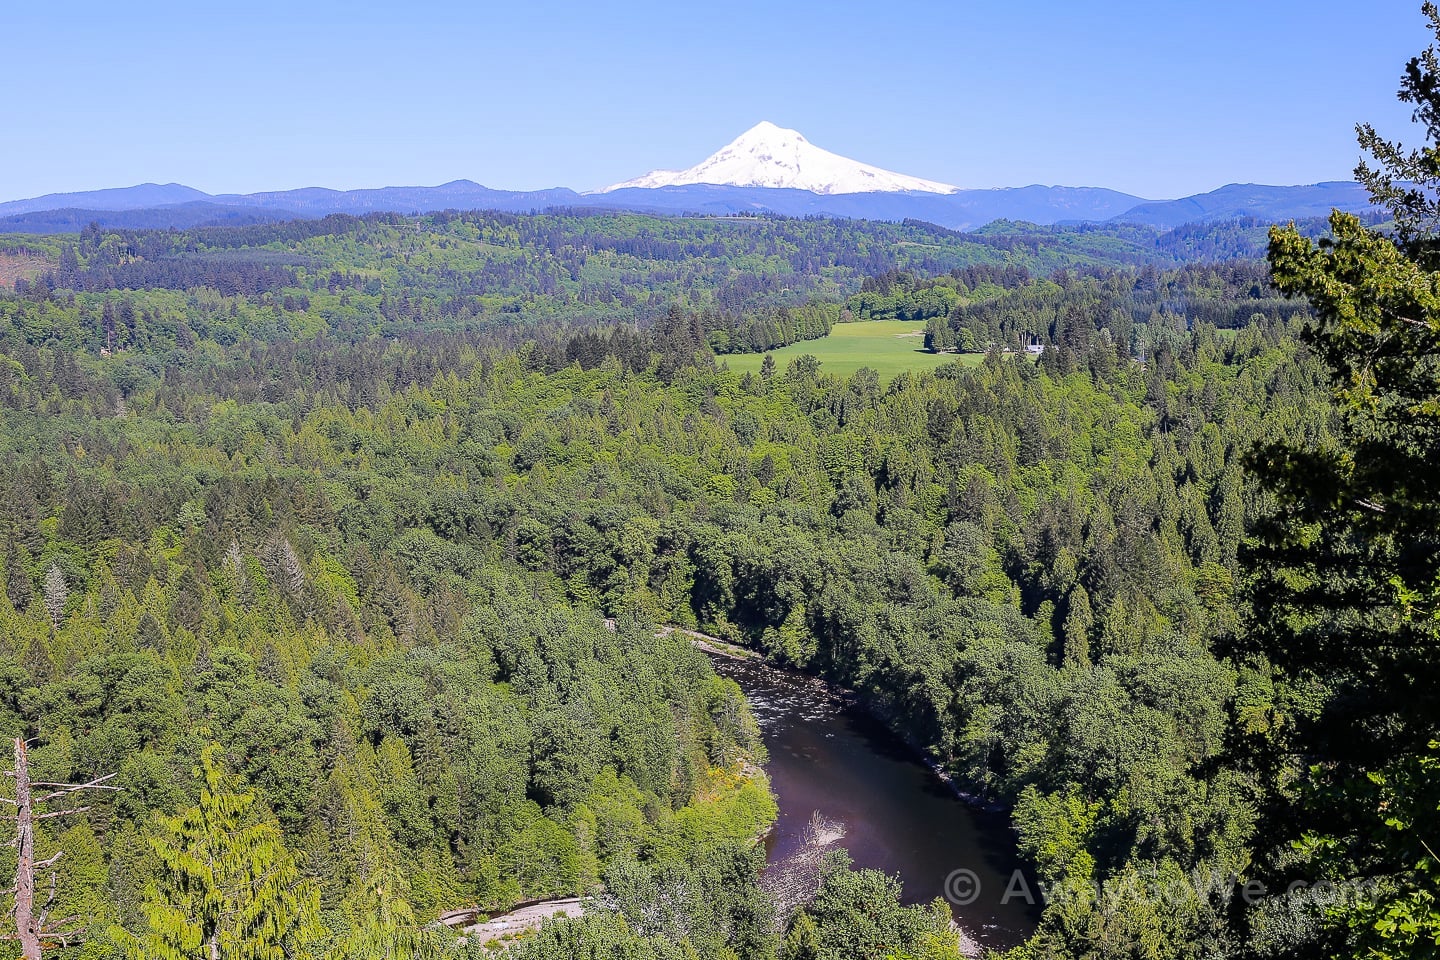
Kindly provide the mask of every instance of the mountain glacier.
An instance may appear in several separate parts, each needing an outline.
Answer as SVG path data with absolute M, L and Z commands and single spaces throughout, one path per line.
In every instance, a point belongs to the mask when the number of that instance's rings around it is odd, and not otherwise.
M 597 194 L 632 188 L 646 189 L 695 184 L 805 190 L 819 195 L 916 192 L 948 195 L 960 191 L 956 186 L 904 175 L 848 159 L 813 145 L 799 132 L 764 120 L 697 165 L 682 171 L 660 170 L 598 190 Z

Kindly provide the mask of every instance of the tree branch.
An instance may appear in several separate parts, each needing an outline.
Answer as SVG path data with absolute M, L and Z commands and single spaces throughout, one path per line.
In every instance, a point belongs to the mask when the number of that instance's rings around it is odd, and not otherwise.
M 35 799 L 33 803 L 37 804 L 44 803 L 75 792 L 88 789 L 118 791 L 124 788 L 105 784 L 105 782 L 113 778 L 116 774 L 110 773 L 84 784 L 61 784 L 42 782 L 37 782 L 31 786 L 61 787 L 46 795 Z
M 52 811 L 35 815 L 34 819 L 39 820 L 69 815 L 88 811 L 92 809 L 89 805 L 58 811 Z

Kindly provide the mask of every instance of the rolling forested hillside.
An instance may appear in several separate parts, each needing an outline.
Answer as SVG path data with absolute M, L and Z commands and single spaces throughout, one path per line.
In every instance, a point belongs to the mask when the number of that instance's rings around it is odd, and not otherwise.
M 1313 905 L 1275 897 L 1242 910 L 1232 889 L 1272 861 L 1269 804 L 1286 779 L 1258 747 L 1306 722 L 1318 692 L 1282 674 L 1249 640 L 1245 537 L 1282 505 L 1251 471 L 1256 443 L 1333 443 L 1344 422 L 1328 395 L 1305 304 L 1283 299 L 1255 261 L 1181 265 L 1195 254 L 1253 253 L 1258 224 L 1230 224 L 1207 234 L 1015 227 L 966 236 L 919 224 L 478 213 L 311 221 L 255 227 L 25 239 L 25 276 L 0 298 L 0 705 L 5 735 L 31 737 L 30 762 L 44 782 L 85 782 L 112 772 L 122 790 L 38 827 L 38 854 L 60 853 L 54 916 L 74 915 L 87 936 L 55 956 L 190 956 L 206 935 L 335 957 L 483 954 L 425 926 L 444 912 L 606 889 L 608 906 L 514 947 L 519 957 L 953 957 L 945 912 L 901 907 L 887 878 L 830 863 L 812 903 L 778 918 L 758 885 L 756 838 L 774 816 L 756 730 L 739 690 L 662 624 L 698 627 L 848 687 L 976 795 L 1011 809 L 1020 848 L 1056 896 L 1022 957 L 1283 955 L 1318 929 Z M 935 348 L 985 352 L 920 373 L 832 375 L 811 356 L 735 375 L 716 356 L 823 335 L 834 323 L 913 319 Z M 1162 904 L 1142 891 L 1197 876 L 1221 878 L 1211 891 Z M 1036 361 L 1005 352 L 1033 338 L 1047 346 Z M 238 867 L 196 875 L 204 851 Z
M 445 213 L 417 218 L 378 214 L 246 227 L 147 232 L 87 230 L 77 238 L 35 237 L 7 241 L 4 248 L 25 255 L 31 270 L 22 291 L 40 286 L 83 294 L 111 292 L 110 300 L 140 300 L 140 291 L 214 291 L 225 297 L 243 296 L 233 315 L 252 339 L 326 332 L 346 339 L 425 323 L 463 329 L 498 320 L 651 321 L 677 302 L 692 310 L 734 314 L 827 301 L 838 302 L 859 290 L 864 279 L 898 269 L 926 277 L 972 266 L 1009 267 L 1042 277 L 1068 267 L 1164 265 L 1195 259 L 1253 258 L 1263 252 L 1264 225 L 1252 220 L 1167 231 L 1122 227 L 1048 228 L 1000 223 L 968 235 L 925 224 L 755 217 L 665 218 L 613 213 L 535 215 Z M 96 350 L 112 332 L 122 339 L 127 331 L 104 331 L 86 344 Z M 266 329 L 281 312 L 290 329 Z

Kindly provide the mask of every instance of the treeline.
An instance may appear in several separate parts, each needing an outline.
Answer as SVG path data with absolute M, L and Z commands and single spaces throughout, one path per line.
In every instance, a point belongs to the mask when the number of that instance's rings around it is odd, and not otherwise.
M 34 282 L 19 277 L 15 285 L 16 291 L 24 296 L 34 287 L 49 290 L 62 287 L 80 292 L 156 289 L 183 290 L 198 287 L 214 289 L 224 296 L 254 296 L 297 285 L 297 274 L 292 268 L 234 258 L 201 260 L 176 258 L 153 261 L 136 260 L 124 263 L 89 267 L 84 270 L 64 262 L 74 255 L 68 246 L 62 254 L 62 266 L 56 274 L 45 273 Z
M 854 317 L 918 319 L 953 316 L 961 301 L 990 300 L 995 293 L 1062 269 L 1173 264 L 1191 249 L 1166 250 L 1160 235 L 1134 227 L 1046 228 L 1002 223 L 968 235 L 916 222 L 901 224 L 757 217 L 720 219 L 647 217 L 633 214 L 560 212 L 541 216 L 448 212 L 416 218 L 388 214 L 174 231 L 85 230 L 74 240 L 42 238 L 15 243 L 44 252 L 51 266 L 20 285 L 20 298 L 0 301 L 11 322 L 24 327 L 31 343 L 55 340 L 72 350 L 190 348 L 192 339 L 228 345 L 246 338 L 275 342 L 325 334 L 345 340 L 436 331 L 466 331 L 512 323 L 649 326 L 675 304 L 714 318 L 715 351 L 764 350 L 815 337 L 842 302 Z M 141 320 L 131 333 L 109 329 L 103 317 L 106 304 L 119 311 L 125 305 Z M 1208 237 L 1227 227 L 1189 228 L 1187 236 Z M 995 333 L 978 327 L 971 332 L 982 348 Z M 1233 325 L 1234 316 L 1203 316 L 1218 325 Z
M 897 320 L 916 321 L 949 316 L 962 302 L 989 297 L 1030 282 L 1030 274 L 1024 267 L 980 265 L 956 269 L 937 277 L 922 277 L 907 271 L 893 270 L 864 280 L 860 292 L 847 299 L 846 308 L 855 320 Z
M 1306 316 L 1308 308 L 1290 301 L 1272 287 L 1264 264 L 1241 260 L 1222 264 L 1194 265 L 1166 271 L 1149 264 L 1137 270 L 1116 270 L 1095 266 L 1038 277 L 1021 267 L 972 266 L 929 278 L 896 269 L 865 280 L 860 291 L 847 299 L 845 308 L 853 319 L 926 321 L 925 345 L 934 352 L 981 352 L 993 348 L 1019 350 L 1033 344 L 1074 352 L 1086 350 L 1094 333 L 1104 331 L 1116 348 L 1120 362 L 1143 355 L 1147 345 L 1136 340 L 1136 331 L 1147 326 L 1156 332 L 1171 327 L 1183 333 L 1197 323 L 1223 330 L 1235 330 L 1260 317 L 1282 322 Z
M 926 327 L 926 347 L 937 352 L 985 350 L 994 347 L 1017 350 L 1031 344 L 1078 350 L 1088 343 L 1097 328 L 1106 332 L 1124 356 L 1139 355 L 1144 346 L 1134 339 L 1139 326 L 1188 328 L 1200 323 L 1222 330 L 1236 330 L 1259 318 L 1282 323 L 1308 317 L 1309 307 L 1287 299 L 1272 287 L 1265 265 L 1244 260 L 1220 265 L 1194 265 L 1163 272 L 1148 265 L 1136 272 L 1098 269 L 1058 273 L 1042 279 L 1023 278 L 1017 286 L 989 290 L 983 295 L 956 302 L 946 315 L 933 314 Z M 950 286 L 944 281 L 930 281 L 926 285 Z M 1138 348 L 1134 354 L 1125 354 L 1131 346 Z
M 24 290 L 36 299 L 143 289 L 216 290 L 237 314 L 279 312 L 284 296 L 313 298 L 304 322 L 348 338 L 378 331 L 391 322 L 463 329 L 486 318 L 653 323 L 673 302 L 728 318 L 727 333 L 738 347 L 761 349 L 794 341 L 793 326 L 813 324 L 814 302 L 838 303 L 867 276 L 900 267 L 929 274 L 1002 256 L 991 241 L 923 225 L 772 218 L 694 219 L 615 214 L 527 216 L 473 212 L 410 218 L 389 214 L 183 231 L 84 231 L 75 244 L 61 243 L 57 267 L 44 273 Z M 1069 251 L 1059 243 L 1038 246 L 1032 261 L 1049 269 L 1105 255 L 1096 250 Z M 92 314 L 97 298 L 85 297 L 76 305 L 81 314 Z
M 706 341 L 715 354 L 763 352 L 803 341 L 818 339 L 828 335 L 833 324 L 841 320 L 841 306 L 831 303 L 812 303 L 803 306 L 767 311 L 758 311 L 747 315 L 723 314 L 703 317 L 701 322 L 706 331 Z

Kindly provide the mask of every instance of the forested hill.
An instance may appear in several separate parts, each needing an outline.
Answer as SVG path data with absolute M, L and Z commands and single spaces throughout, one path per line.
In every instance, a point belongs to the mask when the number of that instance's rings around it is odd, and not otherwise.
M 1064 268 L 1170 265 L 1198 260 L 1253 259 L 1263 254 L 1264 224 L 1247 220 L 1161 231 L 1145 227 L 1041 227 L 1001 222 L 969 235 L 925 224 L 761 217 L 689 218 L 600 213 L 530 216 L 480 212 L 409 217 L 388 214 L 182 231 L 116 231 L 88 228 L 76 238 L 18 238 L 6 241 L 0 254 L 41 256 L 41 268 L 30 270 L 30 282 L 81 294 L 117 291 L 208 289 L 258 300 L 293 289 L 309 296 L 304 323 L 342 335 L 364 335 L 391 323 L 438 322 L 457 327 L 505 314 L 538 319 L 651 320 L 676 301 L 690 308 L 733 311 L 801 305 L 816 299 L 838 302 L 859 289 L 862 279 L 898 269 L 926 276 L 977 265 L 1013 267 L 1041 276 Z M 241 327 L 263 337 L 267 321 L 247 316 Z
M 1374 208 L 1362 186 L 1348 181 L 1297 186 L 1229 185 L 1204 194 L 1167 201 L 1150 201 L 1104 188 L 1030 185 L 1022 187 L 935 193 L 925 189 L 888 192 L 832 193 L 817 183 L 819 194 L 808 188 L 691 183 L 646 188 L 626 187 L 584 195 L 564 188 L 521 192 L 491 189 L 463 179 L 435 187 L 398 187 L 344 191 L 314 188 L 243 195 L 210 195 L 179 184 L 144 184 L 135 187 L 54 195 L 0 203 L 0 233 L 75 233 L 94 220 L 109 228 L 183 228 L 202 225 L 267 222 L 340 213 L 358 215 L 387 211 L 428 212 L 449 209 L 487 209 L 519 213 L 579 207 L 669 215 L 769 215 L 889 221 L 920 220 L 955 229 L 974 229 L 998 220 L 1023 220 L 1043 224 L 1088 222 L 1141 223 L 1164 227 L 1253 216 L 1273 221 L 1319 217 L 1336 207 L 1360 213 Z
M 1233 633 L 1239 531 L 1259 501 L 1246 489 L 1241 452 L 1256 436 L 1325 428 L 1304 405 L 1314 374 L 1252 267 L 1153 269 L 1179 258 L 1151 231 L 1008 229 L 967 236 L 920 224 L 468 214 L 415 219 L 378 216 L 182 233 L 84 233 L 77 243 L 27 240 L 28 278 L 0 298 L 0 488 L 5 491 L 0 647 L 7 729 L 36 737 L 34 764 L 56 782 L 116 772 L 124 792 L 41 834 L 42 850 L 65 850 L 64 905 L 104 931 L 89 949 L 166 937 L 161 905 L 189 897 L 165 857 L 166 844 L 221 843 L 192 829 L 249 789 L 269 847 L 304 892 L 292 938 L 357 958 L 374 942 L 429 948 L 419 928 L 444 910 L 605 888 L 615 908 L 524 948 L 548 960 L 607 942 L 637 957 L 771 957 L 787 937 L 839 959 L 858 941 L 917 957 L 950 958 L 941 914 L 901 908 L 886 878 L 830 866 L 806 911 L 775 930 L 747 843 L 774 812 L 752 765 L 760 748 L 742 700 L 683 644 L 654 638 L 656 623 L 697 625 L 855 688 L 978 793 L 1014 806 L 1023 848 L 1046 877 L 1076 868 L 1053 851 L 1081 815 L 1094 878 L 1238 866 L 1251 820 L 1244 779 L 1203 773 L 1223 745 L 1229 705 L 1269 697 L 1263 682 L 1218 660 L 1210 646 Z M 1045 303 L 1057 346 L 1034 364 L 993 351 L 984 363 L 880 382 L 872 370 L 837 379 L 812 360 L 741 377 L 715 368 L 716 345 L 776 311 L 822 324 L 945 289 L 945 318 L 1009 335 L 1005 311 Z M 1222 335 L 1186 306 L 1238 302 L 1243 329 Z M 1249 249 L 1255 225 L 1236 223 L 1203 242 Z M 1048 915 L 1047 938 L 1085 920 L 1074 905 Z M 1136 916 L 1124 935 L 1141 943 L 1163 918 Z M 212 743 L 205 789 L 189 766 Z M 1124 798 L 1075 813 L 1070 797 Z
M 1241 452 L 1255 437 L 1325 429 L 1305 403 L 1315 376 L 1285 321 L 1258 321 L 1229 339 L 1178 318 L 1142 327 L 1155 359 L 1142 368 L 1112 315 L 1092 320 L 1082 349 L 901 377 L 883 388 L 871 372 L 842 381 L 806 362 L 759 376 L 721 373 L 683 322 L 553 368 L 548 351 L 463 329 L 341 342 L 272 325 L 246 340 L 247 296 L 151 290 L 137 332 L 164 306 L 186 320 L 183 347 L 138 336 L 112 357 L 77 349 L 35 321 L 97 294 L 42 287 L 2 300 L 5 593 L 0 608 L 8 728 L 38 737 L 34 760 L 50 779 L 79 781 L 114 770 L 126 791 L 41 837 L 85 868 L 63 873 L 64 905 L 112 931 L 90 948 L 161 934 L 158 897 L 190 902 L 148 840 L 188 843 L 182 816 L 245 789 L 318 906 L 308 938 L 334 957 L 367 956 L 355 943 L 399 943 L 444 909 L 606 887 L 615 910 L 556 928 L 519 951 L 526 958 L 562 960 L 605 945 L 638 958 L 886 955 L 953 959 L 935 914 L 900 908 L 886 879 L 830 865 L 813 901 L 775 934 L 745 841 L 772 813 L 744 764 L 758 746 L 742 703 L 682 644 L 652 639 L 655 623 L 698 625 L 856 688 L 977 792 L 1013 805 L 1023 848 L 1045 877 L 1087 881 L 1238 869 L 1253 820 L 1244 776 L 1210 774 L 1232 708 L 1276 709 L 1265 677 L 1224 664 L 1210 649 L 1235 631 L 1236 552 L 1243 523 L 1262 501 L 1246 488 Z M 1058 948 L 1076 925 L 1116 924 L 1108 935 L 1138 945 L 1166 930 L 1167 916 L 1076 902 L 1052 909 L 1041 935 Z M 189 768 L 208 741 L 227 780 L 202 793 Z M 1183 933 L 1199 937 L 1217 915 L 1197 906 Z M 257 309 L 286 319 L 284 293 Z
M 973 793 L 1010 809 L 1019 847 L 1056 898 L 1020 957 L 1281 955 L 1320 928 L 1319 900 L 1275 896 L 1241 907 L 1233 891 L 1256 871 L 1282 880 L 1294 861 L 1267 834 L 1296 773 L 1275 757 L 1316 711 L 1317 683 L 1280 674 L 1248 637 L 1246 538 L 1281 507 L 1252 474 L 1256 442 L 1333 444 L 1338 430 L 1306 302 L 1285 300 L 1253 261 L 1260 225 L 1242 221 L 1207 230 L 993 228 L 968 236 L 921 224 L 470 213 L 417 218 L 373 216 L 218 229 L 29 238 L 8 250 L 14 289 L 0 291 L 0 734 L 33 738 L 30 758 L 40 782 L 84 782 L 113 772 L 123 790 L 37 827 L 38 856 L 61 852 L 56 911 L 82 918 L 87 942 L 52 951 L 58 957 L 188 957 L 201 937 L 340 959 L 491 955 L 427 925 L 447 910 L 597 892 L 594 911 L 513 947 L 518 960 L 957 957 L 946 908 L 903 907 L 892 879 L 828 860 L 802 908 L 780 917 L 760 882 L 756 838 L 775 815 L 748 706 L 665 622 L 701 628 L 847 686 Z M 883 378 L 872 368 L 837 377 L 810 354 L 732 374 L 717 354 L 879 316 L 925 321 L 934 347 L 985 350 Z M 1219 879 L 1161 903 L 1143 891 L 1199 876 Z M 1027 334 L 1046 345 L 1037 358 L 1005 350 Z M 197 878 L 191 866 L 212 857 L 229 868 Z
M 1002 291 L 1066 270 L 1076 274 L 1116 268 L 1141 268 L 1140 285 L 1155 283 L 1144 268 L 1207 260 L 1253 260 L 1263 245 L 1263 224 L 1247 220 L 1160 232 L 1147 228 L 1086 227 L 1048 228 L 998 223 L 976 234 L 962 234 L 921 223 L 894 224 L 762 217 L 675 218 L 606 214 L 523 215 L 470 213 L 409 218 L 390 215 L 348 216 L 246 227 L 131 232 L 88 229 L 77 238 L 30 237 L 0 246 L 0 280 L 20 294 L 2 306 L 30 343 L 52 342 L 91 356 L 107 350 L 132 370 L 119 381 L 155 376 L 161 362 L 185 362 L 189 348 L 211 341 L 220 350 L 247 343 L 305 342 L 320 337 L 351 343 L 371 336 L 406 337 L 443 332 L 488 330 L 516 341 L 565 337 L 578 328 L 650 327 L 673 308 L 695 317 L 700 335 L 716 353 L 760 351 L 825 335 L 835 321 L 885 316 L 950 322 L 955 332 L 931 338 L 932 346 L 980 349 L 992 342 L 1014 347 L 1040 332 L 1036 324 L 987 322 L 967 339 L 959 330 Z M 1207 318 L 1229 327 L 1257 312 L 1277 315 L 1272 294 L 1255 268 L 1248 268 L 1258 287 Z M 1156 309 L 1184 314 L 1174 293 L 1133 303 L 1137 320 Z M 1186 294 L 1223 301 L 1229 286 L 1193 285 Z

